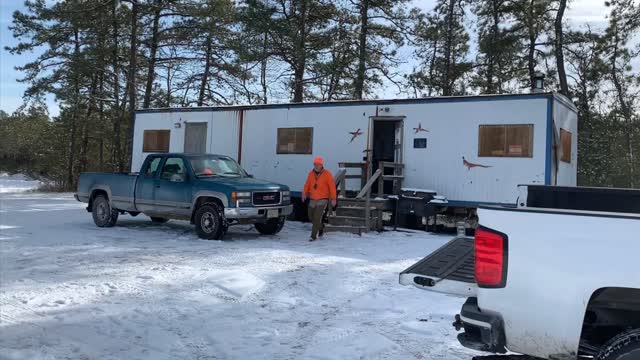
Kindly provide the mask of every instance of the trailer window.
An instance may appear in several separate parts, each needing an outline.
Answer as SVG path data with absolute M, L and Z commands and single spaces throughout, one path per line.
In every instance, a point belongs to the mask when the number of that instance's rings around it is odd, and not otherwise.
M 569 163 L 571 162 L 572 137 L 572 133 L 564 129 L 560 129 L 561 154 L 560 157 L 561 161 Z
M 312 154 L 313 142 L 313 128 L 278 128 L 277 137 L 277 154 Z
M 148 152 L 165 153 L 169 152 L 170 130 L 144 130 L 143 141 L 143 152 Z
M 484 157 L 532 157 L 533 139 L 533 124 L 519 124 L 517 125 L 480 125 L 479 130 L 479 156 Z

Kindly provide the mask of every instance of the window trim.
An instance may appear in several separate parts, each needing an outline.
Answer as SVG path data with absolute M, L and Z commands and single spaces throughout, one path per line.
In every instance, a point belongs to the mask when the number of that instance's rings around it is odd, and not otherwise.
M 159 176 L 159 172 L 158 169 L 162 169 L 164 162 L 163 156 L 152 156 L 148 161 L 147 166 L 143 174 L 142 174 L 144 178 L 151 179 L 155 178 Z M 156 159 L 159 159 L 158 167 L 155 172 L 153 176 L 148 176 L 147 174 L 148 172 L 151 168 L 152 164 Z
M 171 130 L 169 129 L 145 129 L 146 130 L 143 130 L 142 148 L 143 146 L 142 152 L 145 153 L 169 153 L 171 141 Z M 154 132 L 159 133 L 157 132 L 168 133 L 167 146 L 166 150 L 160 149 L 161 150 L 155 149 L 149 149 L 146 145 L 148 144 L 145 144 L 146 134 L 150 132 Z
M 182 161 L 182 165 L 184 170 L 185 181 L 188 177 L 190 172 L 189 169 L 186 164 L 189 163 L 181 156 L 166 156 L 162 162 L 162 165 L 159 172 L 158 171 L 157 177 L 159 180 L 168 181 L 172 181 L 169 179 L 167 179 L 163 177 L 164 169 L 167 164 L 168 161 L 172 159 L 178 159 Z
M 313 155 L 314 131 L 314 127 L 280 127 L 276 129 L 277 134 L 276 135 L 276 155 Z M 280 131 L 283 130 L 307 130 L 307 129 L 311 131 L 310 137 L 309 152 L 297 152 L 294 150 L 293 152 L 285 151 L 280 151 Z
M 534 158 L 534 148 L 535 124 L 529 123 L 519 123 L 517 124 L 479 124 L 478 129 L 478 157 L 489 158 Z M 530 155 L 509 155 L 507 147 L 507 127 L 515 127 L 517 126 L 526 126 L 530 128 L 529 147 L 530 151 Z M 505 142 L 504 155 L 482 155 L 482 127 L 503 127 L 505 130 L 504 136 L 505 138 Z

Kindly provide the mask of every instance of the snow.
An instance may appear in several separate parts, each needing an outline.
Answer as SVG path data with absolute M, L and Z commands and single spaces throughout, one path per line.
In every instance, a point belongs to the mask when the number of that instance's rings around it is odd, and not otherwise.
M 448 204 L 448 201 L 446 200 L 436 199 L 432 199 L 434 200 L 430 200 L 429 203 L 436 204 Z
M 33 180 L 22 174 L 18 174 L 10 175 L 5 172 L 0 172 L 0 193 L 11 193 L 31 191 L 38 188 L 42 185 L 40 181 Z
M 432 193 L 437 193 L 436 191 L 427 189 L 411 188 L 401 188 L 401 191 L 412 192 Z
M 469 359 L 478 354 L 459 345 L 452 323 L 464 300 L 397 284 L 398 273 L 448 241 L 451 236 L 437 236 L 418 231 L 373 233 L 362 236 L 329 232 L 320 242 L 308 242 L 309 224 L 289 222 L 278 236 L 260 236 L 249 226 L 232 227 L 225 242 L 199 240 L 190 224 L 176 220 L 157 226 L 144 216 L 121 216 L 114 228 L 97 228 L 84 208 L 86 204 L 73 201 L 71 194 L 0 194 L 0 358 L 7 359 L 302 359 Z

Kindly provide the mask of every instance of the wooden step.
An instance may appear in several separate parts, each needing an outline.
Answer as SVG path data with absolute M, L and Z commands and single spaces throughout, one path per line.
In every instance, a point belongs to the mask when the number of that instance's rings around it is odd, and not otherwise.
M 361 235 L 367 231 L 365 231 L 365 227 L 353 226 L 339 226 L 327 224 L 324 229 L 325 232 L 340 232 L 356 234 Z
M 346 206 L 344 207 L 338 207 L 335 212 L 337 216 L 350 216 L 365 217 L 365 213 L 366 209 L 365 207 Z M 370 207 L 371 214 L 374 215 L 377 210 L 378 209 L 374 207 Z
M 339 198 L 338 201 L 338 208 L 343 207 L 365 207 L 366 202 L 364 199 L 344 198 Z M 377 200 L 371 198 L 369 207 L 374 207 L 378 209 L 382 209 L 388 206 L 389 201 L 385 199 Z
M 364 217 L 339 216 L 330 216 L 329 219 L 329 224 L 339 226 L 352 226 L 365 227 L 366 222 Z M 374 228 L 377 221 L 377 217 L 372 217 L 370 221 L 370 227 Z

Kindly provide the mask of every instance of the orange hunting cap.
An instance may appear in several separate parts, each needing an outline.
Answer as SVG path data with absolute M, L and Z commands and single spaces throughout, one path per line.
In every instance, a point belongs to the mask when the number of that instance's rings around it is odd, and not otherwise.
M 321 157 L 316 157 L 314 160 L 314 165 L 317 164 L 323 165 L 323 158 Z

